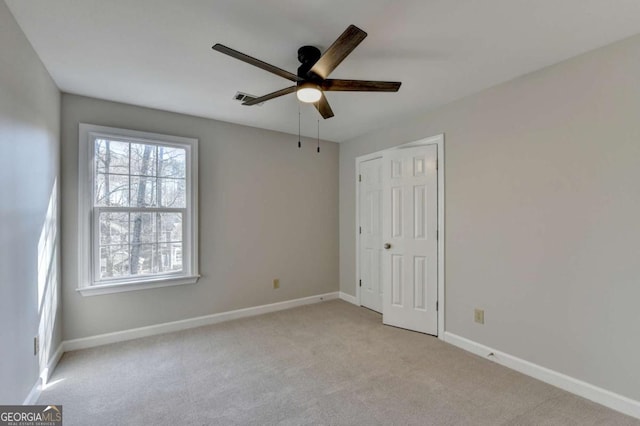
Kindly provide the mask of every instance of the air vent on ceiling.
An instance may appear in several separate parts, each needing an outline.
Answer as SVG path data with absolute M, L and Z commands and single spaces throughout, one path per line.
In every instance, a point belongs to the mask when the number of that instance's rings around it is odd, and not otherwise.
M 234 97 L 234 100 L 241 102 L 249 101 L 257 98 L 257 96 L 252 95 L 241 92 L 237 92 Z M 260 103 L 256 105 L 261 106 L 265 103 L 264 102 Z

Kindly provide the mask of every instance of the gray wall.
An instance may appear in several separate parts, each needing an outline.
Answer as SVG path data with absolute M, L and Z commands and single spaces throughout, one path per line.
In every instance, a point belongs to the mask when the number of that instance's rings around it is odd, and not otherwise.
M 640 401 L 640 317 L 638 307 L 640 297 L 640 36 L 636 36 L 487 90 L 340 145 L 340 285 L 343 292 L 355 295 L 355 158 L 360 155 L 445 132 L 446 173 L 446 330 Z M 473 307 L 485 308 L 485 326 L 473 323 Z
M 60 93 L 3 1 L 0 4 L 0 259 L 0 404 L 21 404 L 39 377 L 39 364 L 44 367 L 60 342 L 61 312 L 59 308 L 58 227 L 56 216 L 58 202 Z M 33 356 L 33 337 L 39 334 L 41 341 L 41 353 L 39 357 Z
M 77 96 L 64 94 L 62 104 L 62 155 L 64 336 L 65 340 L 183 319 L 330 292 L 338 291 L 338 146 L 331 142 L 321 142 L 321 154 L 315 153 L 315 141 L 304 140 L 302 149 L 298 149 L 296 136 L 200 118 Z M 77 293 L 77 267 L 76 263 L 78 126 L 80 122 L 190 137 L 199 138 L 199 205 L 201 278 L 198 284 L 86 297 Z M 280 278 L 280 289 L 274 290 L 271 283 L 274 278 Z

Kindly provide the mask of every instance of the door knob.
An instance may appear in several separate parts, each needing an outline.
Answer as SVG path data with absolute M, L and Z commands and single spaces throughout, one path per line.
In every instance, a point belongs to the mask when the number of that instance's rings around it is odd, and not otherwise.
M 384 246 L 385 249 L 388 250 L 391 248 L 391 244 L 389 243 L 385 243 Z

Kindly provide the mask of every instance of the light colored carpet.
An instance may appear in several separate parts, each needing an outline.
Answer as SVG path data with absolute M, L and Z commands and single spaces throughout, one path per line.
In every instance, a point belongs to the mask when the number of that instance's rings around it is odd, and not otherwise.
M 38 404 L 63 404 L 65 425 L 341 425 L 640 425 L 638 421 L 463 351 L 432 337 L 381 325 L 381 315 L 340 301 L 332 301 L 266 315 L 64 354 L 51 380 L 52 385 L 41 394 Z

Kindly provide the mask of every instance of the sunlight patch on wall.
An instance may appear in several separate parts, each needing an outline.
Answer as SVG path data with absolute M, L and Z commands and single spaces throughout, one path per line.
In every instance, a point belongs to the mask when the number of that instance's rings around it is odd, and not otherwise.
M 58 298 L 59 274 L 58 270 L 59 260 L 58 225 L 58 187 L 56 179 L 51 190 L 48 207 L 42 228 L 38 245 L 38 297 L 37 302 L 39 318 L 38 336 L 39 340 L 39 346 L 38 355 L 40 375 L 45 386 L 49 374 L 47 366 L 52 352 L 52 343 L 58 305 Z

